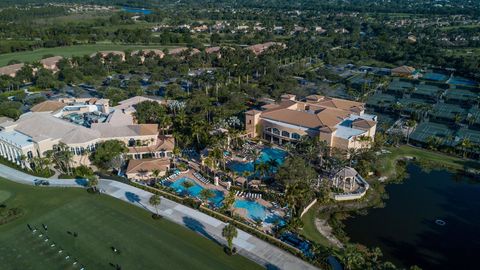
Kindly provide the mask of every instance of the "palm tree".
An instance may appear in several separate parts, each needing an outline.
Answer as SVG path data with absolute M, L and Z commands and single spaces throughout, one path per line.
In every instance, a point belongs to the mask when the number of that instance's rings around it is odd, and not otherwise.
M 468 138 L 464 138 L 464 140 L 463 138 L 460 144 L 461 148 L 463 151 L 463 157 L 465 158 L 467 156 L 467 152 L 472 149 L 473 145 L 469 139 Z
M 339 258 L 347 270 L 360 269 L 363 264 L 364 264 L 365 260 L 365 259 L 362 255 L 354 245 L 347 245 L 340 255 Z
M 201 140 L 200 142 L 200 138 L 204 133 L 205 127 L 199 123 L 194 123 L 191 128 L 191 135 L 196 138 L 197 145 L 200 146 Z
M 152 172 L 152 174 L 155 179 L 156 180 L 157 180 L 160 174 L 160 170 L 156 169 L 155 168 Z
M 95 192 L 96 190 L 96 186 L 97 186 L 99 182 L 97 177 L 93 175 L 93 176 L 88 177 L 88 186 L 94 190 Z
M 185 181 L 180 184 L 186 189 L 188 189 L 194 186 L 194 184 L 190 181 Z
M 279 162 L 275 159 L 274 158 L 270 158 L 267 162 L 268 167 L 268 171 L 269 173 L 273 173 L 274 170 L 279 166 Z
M 236 228 L 233 224 L 229 223 L 223 228 L 222 232 L 222 236 L 225 237 L 231 255 L 233 252 L 233 239 L 237 237 L 238 236 L 238 232 Z
M 407 143 L 408 145 L 409 141 L 411 130 L 416 124 L 416 121 L 412 119 L 411 119 L 406 122 L 407 129 L 408 127 L 407 134 Z
M 230 189 L 228 193 L 225 197 L 223 201 L 222 209 L 224 210 L 228 210 L 232 207 L 235 202 L 235 190 L 231 189 Z
M 201 190 L 201 191 L 199 195 L 202 200 L 206 202 L 208 202 L 211 198 L 215 197 L 215 192 L 212 190 L 208 189 L 205 189 Z
M 156 211 L 156 215 L 157 217 L 159 216 L 158 209 L 159 204 L 160 206 L 161 201 L 161 197 L 159 195 L 155 194 L 153 194 L 149 199 L 149 201 L 150 205 L 154 206 Z
M 23 169 L 24 168 L 26 167 L 27 156 L 23 155 L 20 155 L 19 159 L 20 159 Z

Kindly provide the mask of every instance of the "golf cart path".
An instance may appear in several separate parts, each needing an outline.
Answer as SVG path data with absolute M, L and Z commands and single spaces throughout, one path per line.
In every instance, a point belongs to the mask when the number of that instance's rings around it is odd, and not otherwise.
M 240 254 L 269 269 L 286 269 L 291 270 L 302 269 L 317 269 L 316 267 L 289 253 L 258 238 L 250 234 L 238 229 L 238 236 L 232 241 Z M 161 204 L 158 208 L 159 213 L 165 218 L 192 230 L 211 240 L 222 244 L 226 244 L 225 240 L 222 236 L 222 230 L 226 223 L 193 209 L 162 197 Z M 104 179 L 99 179 L 98 187 L 103 193 L 142 208 L 148 211 L 155 212 L 155 208 L 148 203 L 149 199 L 153 194 L 138 188 L 116 181 Z M 22 184 L 34 185 L 34 179 L 41 179 L 48 180 L 51 187 L 69 187 L 84 188 L 85 182 L 77 180 L 71 179 L 42 178 L 33 176 L 1 164 L 0 165 L 0 177 Z

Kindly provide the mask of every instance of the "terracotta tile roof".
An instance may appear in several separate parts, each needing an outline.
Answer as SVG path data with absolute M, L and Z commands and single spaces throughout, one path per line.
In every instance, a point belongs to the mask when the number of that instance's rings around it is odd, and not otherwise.
M 347 118 L 353 113 L 357 113 L 357 114 L 363 110 L 363 103 L 352 101 L 328 98 L 321 101 L 313 103 L 307 102 L 301 102 L 290 100 L 283 101 L 277 104 L 273 105 L 264 106 L 265 111 L 263 111 L 261 117 L 263 118 L 300 126 L 307 128 L 320 128 L 326 126 L 328 126 L 332 128 Z
M 102 137 L 113 138 L 117 137 L 140 136 L 145 136 L 154 135 L 158 134 L 158 124 L 144 124 L 121 126 L 114 126 L 108 123 L 93 123 L 91 129 L 97 131 L 101 133 Z
M 205 51 L 207 54 L 216 53 L 220 51 L 221 49 L 221 47 L 217 46 L 213 47 L 209 47 L 205 49 Z
M 54 57 L 50 57 L 40 60 L 40 63 L 46 68 L 56 68 L 57 63 L 64 57 L 60 56 L 52 56 Z
M 141 135 L 153 135 L 158 134 L 158 124 L 139 124 L 133 126 L 138 129 L 138 134 Z
M 152 172 L 153 170 L 157 170 L 164 171 L 168 170 L 170 166 L 170 160 L 166 159 L 142 159 L 140 160 L 130 160 L 126 171 L 127 174 L 131 173 Z
M 352 126 L 361 127 L 359 128 L 364 128 L 368 129 L 376 125 L 376 122 L 367 120 L 365 119 L 357 118 L 352 122 Z
M 307 128 L 318 128 L 324 126 L 324 124 L 315 114 L 311 114 L 306 112 L 286 109 L 279 109 L 268 112 L 263 113 L 261 117 L 267 119 L 283 122 L 289 124 L 301 126 Z
M 160 57 L 161 58 L 163 58 L 165 54 L 162 50 L 156 49 L 143 49 L 141 50 L 136 50 L 131 53 L 131 56 L 137 55 L 141 52 L 144 55 L 148 55 L 153 54 Z
M 64 103 L 57 101 L 52 101 L 49 100 L 42 102 L 33 106 L 31 109 L 31 111 L 36 112 L 53 112 L 61 109 L 68 105 Z
M 252 46 L 247 47 L 247 49 L 252 51 L 255 55 L 257 55 L 261 54 L 267 50 L 271 47 L 275 45 L 280 46 L 284 48 L 286 48 L 286 46 L 284 43 L 276 42 L 267 42 L 265 43 L 252 45 Z
M 2 67 L 0 67 L 0 75 L 15 76 L 15 74 L 25 65 L 22 63 L 18 63 L 20 64 L 15 64 Z
M 414 72 L 415 70 L 415 68 L 408 66 L 404 66 L 406 65 L 395 68 L 390 71 L 393 73 L 397 73 L 410 74 Z
M 148 153 L 160 151 L 173 151 L 175 146 L 175 141 L 174 137 L 170 136 L 163 136 L 158 138 L 158 143 L 154 146 L 131 147 L 129 147 L 129 153 L 133 154 L 136 153 Z
M 177 55 L 183 52 L 188 50 L 190 48 L 184 47 L 178 47 L 180 48 L 176 48 L 170 49 L 168 50 L 168 54 L 173 55 Z M 200 53 L 200 51 L 198 49 L 194 48 L 192 48 L 190 55 L 194 55 Z

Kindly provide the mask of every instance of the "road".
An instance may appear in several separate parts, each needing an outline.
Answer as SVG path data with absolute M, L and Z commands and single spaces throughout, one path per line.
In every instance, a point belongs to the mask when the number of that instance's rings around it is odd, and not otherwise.
M 297 257 L 252 235 L 241 230 L 238 230 L 238 236 L 234 239 L 233 243 L 240 254 L 248 258 L 269 269 L 308 270 L 317 268 Z M 190 229 L 205 237 L 225 246 L 226 242 L 221 235 L 222 230 L 226 223 L 188 207 L 162 197 L 161 204 L 158 208 L 159 212 L 163 217 L 180 225 Z M 103 179 L 99 179 L 98 187 L 103 193 L 142 208 L 148 211 L 155 212 L 155 208 L 148 203 L 149 199 L 153 194 L 130 185 L 111 180 Z M 84 188 L 85 182 L 81 180 L 67 179 L 49 179 L 32 176 L 4 165 L 0 164 L 0 177 L 22 184 L 34 185 L 34 179 L 44 179 L 50 181 L 50 187 L 67 187 Z

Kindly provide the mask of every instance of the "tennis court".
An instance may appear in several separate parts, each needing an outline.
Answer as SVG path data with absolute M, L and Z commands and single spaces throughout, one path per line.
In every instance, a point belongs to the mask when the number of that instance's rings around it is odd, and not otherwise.
M 467 111 L 463 108 L 457 105 L 452 104 L 440 103 L 439 103 L 434 106 L 432 111 L 429 115 L 433 117 L 433 120 L 439 121 L 444 122 L 442 121 L 453 122 L 462 122 L 466 119 L 467 113 Z
M 410 140 L 411 140 L 423 143 L 427 142 L 429 137 L 435 136 L 441 139 L 443 144 L 452 144 L 454 139 L 454 132 L 447 125 L 435 123 L 427 122 L 423 122 L 418 125 L 414 131 L 410 136 Z

